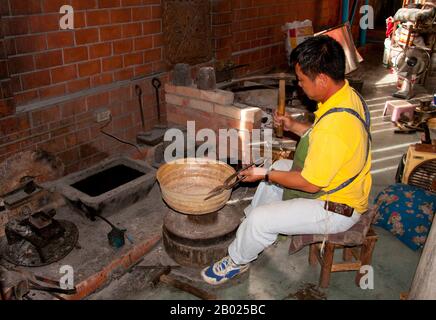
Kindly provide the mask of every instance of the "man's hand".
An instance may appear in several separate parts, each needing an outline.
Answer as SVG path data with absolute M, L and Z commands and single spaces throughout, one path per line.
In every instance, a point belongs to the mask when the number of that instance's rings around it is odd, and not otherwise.
M 243 181 L 246 182 L 254 182 L 262 180 L 265 177 L 267 170 L 268 169 L 255 167 L 251 167 L 241 172 L 239 175 L 240 178 L 245 177 Z
M 292 131 L 292 129 L 293 125 L 296 121 L 292 119 L 289 115 L 290 114 L 285 113 L 283 116 L 278 114 L 276 109 L 276 111 L 274 113 L 274 126 L 277 127 L 283 124 L 283 127 L 285 131 Z
M 304 135 L 307 130 L 311 127 L 311 124 L 307 123 L 303 123 L 295 120 L 288 114 L 287 113 L 283 116 L 278 115 L 276 110 L 274 116 L 274 126 L 278 126 L 283 123 L 284 129 L 284 131 L 291 131 L 296 134 L 300 136 L 300 137 Z

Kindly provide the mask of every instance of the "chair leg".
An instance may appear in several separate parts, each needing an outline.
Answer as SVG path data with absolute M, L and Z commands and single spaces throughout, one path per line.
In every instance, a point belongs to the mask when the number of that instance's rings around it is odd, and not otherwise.
M 343 261 L 348 262 L 352 261 L 353 254 L 352 253 L 352 248 L 350 248 L 344 247 L 343 252 Z
M 312 266 L 316 265 L 318 262 L 318 253 L 317 244 L 311 244 L 309 247 L 309 264 Z
M 334 255 L 335 245 L 327 242 L 325 245 L 324 253 L 321 266 L 321 271 L 319 285 L 322 288 L 327 288 L 329 285 L 331 270 L 333 262 Z
M 372 256 L 376 241 L 377 241 L 377 237 L 371 237 L 366 239 L 362 245 L 361 250 L 360 262 L 361 260 L 361 266 L 369 265 L 371 264 Z M 364 274 L 360 273 L 359 269 L 356 274 L 356 276 L 355 281 L 356 285 L 360 287 L 360 281 Z

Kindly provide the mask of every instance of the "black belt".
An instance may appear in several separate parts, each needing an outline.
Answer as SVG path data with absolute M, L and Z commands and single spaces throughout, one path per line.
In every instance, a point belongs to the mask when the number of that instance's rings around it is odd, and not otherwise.
M 329 201 L 328 203 L 326 200 L 324 207 L 324 209 L 347 217 L 351 217 L 353 213 L 354 210 L 355 209 L 345 204 L 338 203 Z

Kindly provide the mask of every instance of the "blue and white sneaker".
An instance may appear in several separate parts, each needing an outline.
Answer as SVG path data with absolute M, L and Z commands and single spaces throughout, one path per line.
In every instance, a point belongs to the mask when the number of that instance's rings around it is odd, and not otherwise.
M 208 267 L 202 270 L 201 274 L 205 282 L 206 282 L 212 285 L 218 285 L 224 283 L 230 279 L 247 271 L 249 267 L 249 264 L 242 265 L 238 265 L 233 262 L 229 255 L 220 260 Z

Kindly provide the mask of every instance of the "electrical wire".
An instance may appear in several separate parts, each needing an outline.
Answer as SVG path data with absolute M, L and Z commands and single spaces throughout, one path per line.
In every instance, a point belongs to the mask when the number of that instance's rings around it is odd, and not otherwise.
M 110 117 L 107 123 L 100 128 L 100 132 L 122 143 L 135 147 L 137 151 L 141 154 L 141 156 L 143 155 L 138 145 L 135 144 L 128 141 L 123 140 L 111 134 L 104 131 L 103 129 L 109 125 L 112 121 L 112 115 L 110 115 Z

